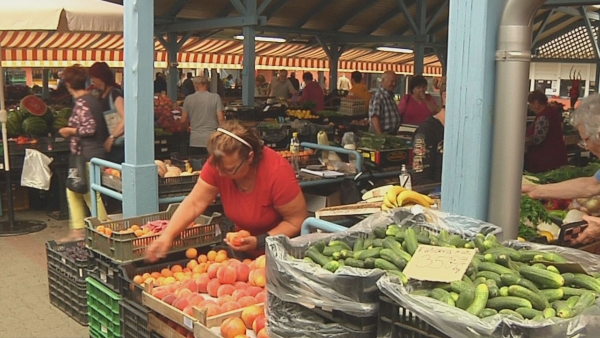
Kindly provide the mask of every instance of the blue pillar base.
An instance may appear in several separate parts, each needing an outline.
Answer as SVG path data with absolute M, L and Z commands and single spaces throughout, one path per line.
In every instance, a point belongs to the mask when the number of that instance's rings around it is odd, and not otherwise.
M 125 218 L 154 213 L 158 212 L 158 176 L 156 164 L 135 165 L 123 163 L 122 167 L 123 209 L 123 215 Z M 143 178 L 146 183 L 150 177 L 154 178 L 154 184 L 142 184 L 138 178 Z

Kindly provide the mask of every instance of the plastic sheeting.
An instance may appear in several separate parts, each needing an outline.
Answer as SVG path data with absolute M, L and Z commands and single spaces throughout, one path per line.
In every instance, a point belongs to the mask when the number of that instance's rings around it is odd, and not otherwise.
M 383 276 L 377 284 L 382 292 L 393 300 L 450 337 L 470 338 L 479 337 L 505 337 L 518 338 L 533 337 L 556 338 L 594 338 L 600 336 L 600 299 L 591 307 L 584 311 L 581 315 L 571 319 L 552 318 L 534 322 L 501 315 L 496 315 L 482 319 L 428 297 L 416 296 L 408 294 L 416 284 L 410 284 L 405 287 L 396 283 L 387 276 Z M 509 241 L 502 244 L 518 249 L 523 248 L 559 253 L 569 261 L 578 263 L 588 272 L 600 272 L 600 262 L 597 256 L 581 251 L 569 248 L 514 241 Z

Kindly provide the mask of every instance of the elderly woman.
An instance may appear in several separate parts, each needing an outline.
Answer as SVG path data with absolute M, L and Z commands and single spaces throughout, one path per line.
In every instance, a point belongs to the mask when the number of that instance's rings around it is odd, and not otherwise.
M 265 76 L 261 74 L 258 74 L 255 79 L 255 97 L 266 97 L 268 94 L 268 85 L 266 82 Z
M 219 193 L 226 216 L 235 223 L 236 231 L 247 230 L 252 236 L 243 239 L 239 245 L 227 242 L 233 250 L 244 252 L 251 256 L 258 256 L 264 249 L 266 236 L 282 234 L 291 237 L 298 235 L 302 223 L 307 215 L 306 204 L 291 165 L 275 151 L 263 146 L 260 139 L 254 130 L 245 127 L 236 122 L 229 121 L 211 135 L 207 146 L 210 156 L 195 187 L 182 203 L 173 216 L 167 228 L 159 238 L 153 242 L 147 252 L 147 258 L 152 262 L 164 256 L 169 249 L 173 240 L 197 217 L 202 214 Z
M 591 197 L 600 195 L 600 170 L 592 177 L 587 177 L 574 179 L 554 184 L 538 185 L 523 185 L 522 192 L 528 194 L 531 198 L 540 199 L 570 199 Z M 578 131 L 581 139 L 580 145 L 591 152 L 596 156 L 600 157 L 600 94 L 595 94 L 584 99 L 579 106 L 572 114 L 571 119 L 571 123 Z M 588 222 L 589 226 L 572 242 L 575 244 L 586 244 L 600 240 L 600 217 L 584 216 L 583 219 Z
M 403 124 L 419 125 L 428 118 L 440 111 L 440 107 L 435 102 L 432 96 L 426 93 L 428 85 L 427 81 L 422 75 L 417 75 L 410 79 L 409 84 L 409 93 L 404 96 L 398 104 L 398 111 L 402 119 Z
M 78 66 L 73 66 L 64 70 L 63 77 L 66 87 L 73 98 L 74 104 L 67 126 L 58 130 L 61 136 L 70 138 L 70 150 L 72 154 L 83 156 L 88 164 L 88 171 L 90 158 L 105 158 L 104 142 L 108 136 L 106 124 L 103 115 L 103 108 L 98 100 L 86 90 L 87 74 L 85 68 Z M 83 194 L 72 191 L 67 188 L 67 200 L 69 208 L 71 233 L 60 242 L 74 241 L 84 239 L 84 219 L 87 213 L 86 206 L 91 207 L 90 192 Z M 97 194 L 98 218 L 104 221 L 107 217 L 100 194 Z
M 527 130 L 526 137 L 526 142 L 527 150 L 525 158 L 525 170 L 534 173 L 549 171 L 568 164 L 567 157 L 567 151 L 562 132 L 562 116 L 558 109 L 548 105 L 548 97 L 542 92 L 537 90 L 530 93 L 528 97 L 528 104 L 530 109 L 536 114 L 536 118 Z

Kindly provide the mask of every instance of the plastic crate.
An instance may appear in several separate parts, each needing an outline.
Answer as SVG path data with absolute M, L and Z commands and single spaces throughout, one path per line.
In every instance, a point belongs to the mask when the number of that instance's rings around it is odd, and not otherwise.
M 65 256 L 62 253 L 68 248 L 76 246 L 85 246 L 85 241 L 79 241 L 59 244 L 52 240 L 47 242 L 46 243 L 46 252 L 48 269 L 50 270 L 51 268 L 73 282 L 80 283 L 85 283 L 85 280 L 88 274 L 88 270 L 90 267 L 91 261 L 88 257 L 85 261 L 81 260 L 75 260 Z
M 199 175 L 186 175 L 188 176 L 168 177 L 158 177 L 158 190 L 160 198 L 166 197 L 170 197 L 187 195 L 193 188 L 197 182 Z M 101 185 L 122 193 L 122 178 L 103 172 L 101 174 Z M 166 158 L 170 158 L 171 151 L 169 150 L 165 150 Z
M 121 271 L 120 266 L 108 257 L 93 251 L 91 251 L 90 256 L 91 265 L 93 268 L 89 272 L 96 280 L 101 282 L 102 284 L 118 294 L 122 293 L 121 292 L 120 283 L 121 283 L 121 279 L 119 275 Z
M 148 326 L 148 309 L 140 305 L 138 305 L 126 300 L 122 300 L 120 303 L 120 316 L 122 333 L 122 337 L 133 338 L 151 338 L 152 336 Z
M 88 326 L 88 311 L 86 285 L 83 283 L 76 283 L 49 267 L 48 272 L 49 295 L 50 303 L 72 318 L 81 325 Z
M 88 310 L 88 314 L 90 333 L 93 337 L 101 337 L 106 338 L 121 337 L 120 310 L 120 305 L 121 297 L 91 277 L 86 278 Z
M 97 252 L 110 258 L 114 261 L 122 263 L 131 261 L 144 259 L 145 252 L 152 242 L 160 236 L 160 234 L 137 238 L 134 233 L 120 234 L 118 232 L 126 229 L 133 225 L 137 225 L 142 226 L 149 222 L 160 220 L 170 220 L 179 204 L 171 204 L 166 211 L 157 213 L 114 221 L 102 222 L 96 218 L 86 218 L 86 246 Z M 179 236 L 173 241 L 170 252 L 175 252 L 185 250 L 191 247 L 199 247 L 219 243 L 223 240 L 219 226 L 221 218 L 221 213 L 213 213 L 212 216 L 201 215 L 195 221 L 199 225 L 183 230 Z M 101 225 L 114 231 L 110 237 L 96 231 L 96 227 Z
M 378 335 L 394 338 L 410 337 L 413 338 L 451 338 L 438 330 L 403 307 L 397 304 L 391 299 L 380 292 L 379 313 L 378 325 L 377 329 Z

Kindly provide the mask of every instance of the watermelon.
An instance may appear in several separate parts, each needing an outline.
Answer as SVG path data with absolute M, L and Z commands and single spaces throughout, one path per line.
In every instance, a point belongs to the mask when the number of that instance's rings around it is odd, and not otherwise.
M 70 108 L 64 108 L 59 111 L 55 112 L 54 117 L 55 115 L 55 119 L 58 118 L 64 118 L 68 120 L 70 117 L 72 113 L 72 109 Z
M 6 125 L 7 129 L 8 135 L 13 136 L 17 136 L 21 134 L 22 130 L 21 125 L 22 121 L 22 117 L 19 112 L 15 111 L 12 111 L 8 113 Z
M 30 117 L 24 119 L 21 126 L 23 131 L 25 134 L 40 135 L 47 133 L 47 122 L 41 117 L 34 116 Z
M 53 116 L 52 112 L 44 102 L 44 101 L 34 95 L 28 95 L 23 98 L 20 103 L 20 108 L 25 119 L 29 117 L 40 117 L 44 119 L 47 124 L 51 124 L 53 120 Z
M 58 116 L 60 117 L 55 117 L 53 124 L 53 131 L 58 132 L 61 128 L 69 126 L 68 125 L 68 119 L 63 117 Z

